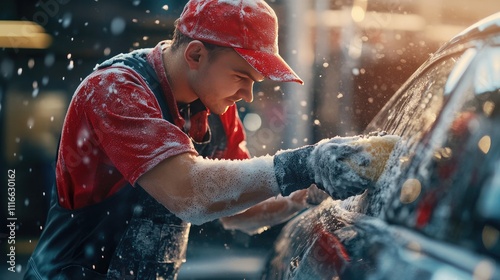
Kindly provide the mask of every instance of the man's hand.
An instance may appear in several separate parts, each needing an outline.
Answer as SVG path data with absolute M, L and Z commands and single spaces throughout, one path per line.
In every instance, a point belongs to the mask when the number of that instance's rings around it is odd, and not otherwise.
M 364 137 L 360 136 L 350 137 L 337 137 L 323 140 L 312 146 L 306 146 L 298 149 L 281 151 L 276 154 L 274 160 L 275 174 L 283 195 L 287 195 L 298 189 L 308 188 L 312 183 L 324 190 L 335 199 L 344 199 L 350 196 L 362 193 L 366 189 L 374 185 L 380 175 L 393 148 L 400 137 L 380 134 Z
M 335 137 L 335 138 L 324 140 L 318 143 L 308 159 L 309 167 L 314 172 L 314 181 L 318 188 L 325 190 L 332 197 L 338 199 L 344 199 L 348 197 L 362 193 L 366 189 L 374 183 L 371 179 L 362 177 L 356 170 L 357 167 L 365 167 L 370 165 L 372 158 L 361 146 L 353 144 L 361 139 L 361 137 Z
M 249 235 L 260 234 L 271 227 L 284 222 L 295 216 L 296 214 L 309 206 L 306 201 L 308 197 L 308 189 L 297 191 L 286 197 L 279 196 L 270 198 L 258 204 L 257 204 L 242 212 L 232 216 L 221 218 L 220 220 L 225 229 L 234 230 L 239 230 L 248 234 Z

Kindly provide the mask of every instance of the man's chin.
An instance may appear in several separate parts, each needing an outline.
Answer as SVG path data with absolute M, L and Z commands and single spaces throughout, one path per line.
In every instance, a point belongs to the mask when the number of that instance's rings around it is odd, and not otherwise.
M 227 107 L 222 107 L 218 108 L 210 109 L 210 113 L 218 115 L 221 115 L 228 111 L 229 106 L 225 106 Z

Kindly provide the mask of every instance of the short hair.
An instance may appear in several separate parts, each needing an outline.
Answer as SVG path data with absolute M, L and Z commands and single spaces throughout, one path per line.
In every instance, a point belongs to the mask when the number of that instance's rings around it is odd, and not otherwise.
M 181 32 L 178 30 L 177 25 L 179 20 L 176 20 L 174 24 L 175 24 L 175 28 L 173 34 L 172 42 L 171 47 L 172 51 L 176 51 L 180 47 L 185 44 L 187 44 L 192 41 L 194 40 L 194 39 L 185 35 Z M 214 44 L 199 40 L 209 52 L 209 59 L 214 59 L 219 52 L 228 50 L 232 49 L 231 47 L 227 47 L 219 46 Z

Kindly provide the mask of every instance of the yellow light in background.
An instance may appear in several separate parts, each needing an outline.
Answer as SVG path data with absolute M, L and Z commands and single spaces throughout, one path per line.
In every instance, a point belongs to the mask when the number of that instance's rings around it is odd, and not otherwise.
M 492 116 L 491 115 L 495 108 L 495 103 L 494 103 L 490 101 L 486 101 L 483 105 L 483 109 L 484 113 L 488 116 Z
M 485 154 L 486 154 L 489 152 L 491 145 L 491 140 L 490 136 L 486 135 L 487 136 L 484 136 L 479 140 L 478 145 L 479 149 Z
M 410 178 L 404 182 L 402 187 L 401 190 L 400 197 L 400 201 L 405 204 L 408 204 L 414 202 L 419 196 L 421 192 L 422 187 L 420 181 L 417 179 L 412 179 Z
M 355 0 L 351 11 L 351 16 L 354 22 L 362 22 L 365 18 L 366 11 L 367 7 L 367 1 L 365 0 Z
M 500 240 L 500 232 L 496 229 L 493 227 L 487 225 L 483 228 L 482 235 L 482 240 L 485 247 L 489 250 L 493 249 Z
M 411 241 L 406 245 L 409 250 L 410 250 L 410 255 L 407 257 L 413 258 L 411 259 L 416 260 L 422 257 L 422 248 L 421 244 L 416 241 Z
M 473 279 L 494 279 L 491 277 L 493 277 L 495 269 L 495 265 L 490 261 L 485 259 L 479 262 L 478 263 L 475 268 L 474 271 L 473 275 Z
M 413 14 L 400 14 L 369 11 L 365 9 L 363 11 L 363 20 L 359 22 L 356 22 L 360 29 L 379 30 L 399 30 L 413 32 L 423 32 L 427 28 L 425 20 L 421 15 Z M 336 28 L 342 28 L 348 25 L 354 20 L 354 16 L 359 19 L 358 10 L 362 10 L 362 6 L 356 6 L 357 8 L 346 10 L 325 10 L 318 14 L 310 11 L 307 15 L 308 22 L 312 26 L 320 25 L 325 27 Z
M 34 22 L 28 21 L 0 21 L 0 47 L 5 48 L 20 49 L 18 48 L 43 49 L 48 48 L 52 42 L 52 38 L 49 34 L 45 33 L 45 29 L 39 25 Z
M 364 20 L 365 16 L 365 10 L 362 9 L 362 7 L 356 6 L 355 5 L 352 9 L 351 14 L 352 17 L 355 22 L 361 22 Z

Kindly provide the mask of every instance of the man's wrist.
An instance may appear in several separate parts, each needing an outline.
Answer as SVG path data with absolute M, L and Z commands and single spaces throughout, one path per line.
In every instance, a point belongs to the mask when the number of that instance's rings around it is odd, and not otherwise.
M 309 156 L 314 148 L 314 146 L 306 146 L 296 149 L 278 151 L 274 157 L 274 169 L 277 182 L 281 190 L 282 196 L 287 196 L 296 190 L 308 188 L 312 184 L 314 183 L 314 173 L 309 166 L 308 159 L 309 161 Z

